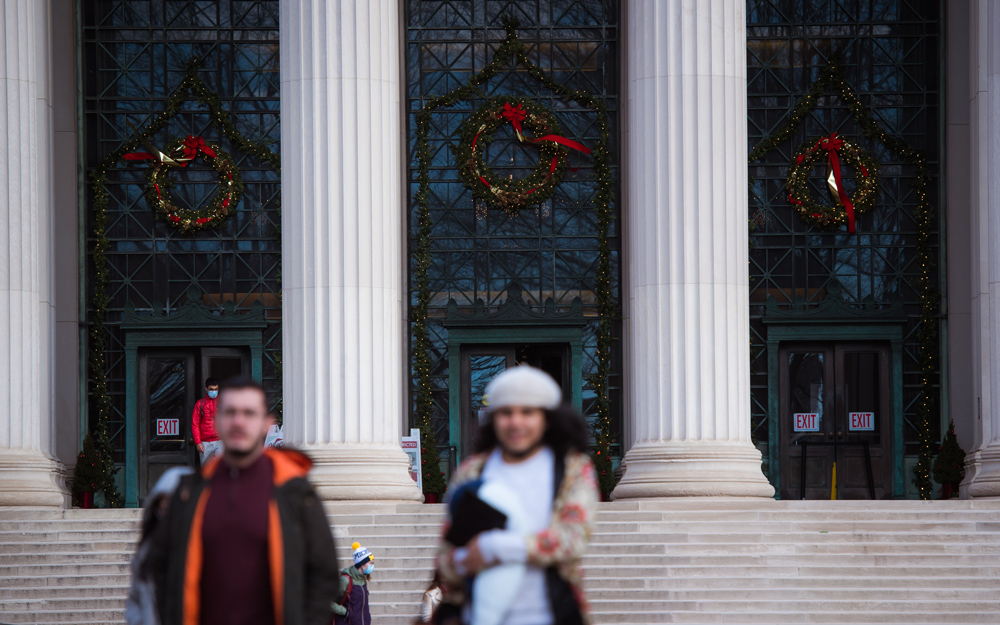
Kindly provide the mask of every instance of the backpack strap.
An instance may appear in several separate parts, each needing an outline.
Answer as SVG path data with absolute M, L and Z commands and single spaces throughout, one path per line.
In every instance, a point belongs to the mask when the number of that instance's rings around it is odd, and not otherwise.
M 348 574 L 342 572 L 341 575 L 347 578 L 348 582 L 347 588 L 338 605 L 345 606 L 350 596 L 353 589 L 353 581 L 352 577 Z

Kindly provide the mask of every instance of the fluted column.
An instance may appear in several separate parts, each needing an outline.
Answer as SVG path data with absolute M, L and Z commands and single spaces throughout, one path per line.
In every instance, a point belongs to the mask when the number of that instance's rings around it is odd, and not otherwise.
M 624 245 L 627 267 L 627 337 L 629 420 L 632 444 L 625 458 L 625 474 L 612 495 L 616 498 L 705 495 L 773 496 L 773 489 L 760 471 L 761 455 L 750 442 L 746 111 L 744 3 L 727 0 L 636 0 L 628 3 L 627 57 L 628 103 L 625 225 L 627 237 Z
M 1000 497 L 1000 180 L 996 177 L 1000 163 L 1000 42 L 996 34 L 1000 25 L 1000 6 L 992 0 L 976 0 L 971 6 L 970 34 L 972 67 L 971 119 L 972 167 L 971 201 L 972 233 L 972 301 L 973 389 L 978 399 L 978 413 L 974 420 L 974 448 L 966 460 L 967 473 L 962 494 L 974 497 Z
M 49 250 L 50 179 L 48 175 L 51 146 L 47 81 L 48 46 L 48 1 L 33 0 L 0 0 L 3 58 L 0 62 L 0 251 L 0 455 L 0 505 L 62 506 L 67 498 L 57 483 L 60 465 L 51 457 L 51 385 L 48 343 L 50 316 L 46 254 Z
M 282 146 L 283 411 L 286 442 L 308 452 L 316 463 L 310 476 L 323 499 L 373 499 L 418 500 L 422 497 L 408 473 L 408 461 L 399 444 L 403 433 L 404 351 L 402 343 L 403 289 L 401 266 L 403 223 L 401 184 L 402 159 L 399 5 L 396 0 L 282 0 L 280 7 Z

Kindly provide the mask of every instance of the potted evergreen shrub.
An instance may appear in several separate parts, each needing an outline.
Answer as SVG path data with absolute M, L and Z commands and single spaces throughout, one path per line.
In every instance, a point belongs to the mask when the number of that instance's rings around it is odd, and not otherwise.
M 959 484 L 964 477 L 965 469 L 964 470 L 965 453 L 958 443 L 954 429 L 953 421 L 949 423 L 949 428 L 939 453 L 934 462 L 933 469 L 933 478 L 942 485 L 941 499 L 947 499 L 958 492 Z
M 93 500 L 95 492 L 100 489 L 106 475 L 104 460 L 96 451 L 91 435 L 87 434 L 83 441 L 82 450 L 78 457 L 74 472 L 72 491 L 74 504 L 86 509 L 94 507 Z

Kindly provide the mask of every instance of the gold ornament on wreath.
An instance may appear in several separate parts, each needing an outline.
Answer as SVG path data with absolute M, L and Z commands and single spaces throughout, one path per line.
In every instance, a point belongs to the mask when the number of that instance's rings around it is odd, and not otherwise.
M 496 205 L 513 217 L 523 208 L 541 203 L 553 195 L 567 168 L 567 147 L 590 155 L 590 149 L 579 143 L 561 136 L 559 127 L 552 113 L 543 106 L 526 98 L 501 96 L 492 98 L 466 119 L 461 126 L 459 143 L 455 149 L 459 171 L 464 184 L 472 190 L 474 198 Z M 486 162 L 484 156 L 496 130 L 509 123 L 512 127 L 519 143 L 538 145 L 541 159 L 533 172 L 524 178 L 516 179 L 497 176 Z
M 830 228 L 847 223 L 849 233 L 855 233 L 856 216 L 873 207 L 878 191 L 878 163 L 867 151 L 852 141 L 838 137 L 836 131 L 829 136 L 810 140 L 801 146 L 789 167 L 787 180 L 788 200 L 797 210 L 802 219 L 812 225 Z M 815 166 L 824 160 L 827 164 L 826 182 L 834 201 L 833 205 L 823 205 L 814 200 L 808 185 L 808 180 Z M 845 188 L 841 168 L 842 163 L 855 171 L 856 185 L 855 193 L 849 196 Z
M 171 143 L 164 152 L 145 144 L 151 151 L 126 154 L 124 158 L 131 161 L 153 160 L 147 175 L 145 194 L 147 200 L 161 218 L 186 233 L 220 225 L 233 214 L 242 197 L 243 185 L 239 172 L 231 157 L 216 145 L 209 144 L 200 136 L 189 135 L 183 139 Z M 184 167 L 200 157 L 217 171 L 219 178 L 219 189 L 203 209 L 185 209 L 174 204 L 168 190 L 172 183 L 167 176 L 175 169 Z

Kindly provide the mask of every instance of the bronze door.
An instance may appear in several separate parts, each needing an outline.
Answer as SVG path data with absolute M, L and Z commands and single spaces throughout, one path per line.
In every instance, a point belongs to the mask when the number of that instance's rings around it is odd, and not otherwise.
M 798 499 L 802 497 L 802 451 L 806 449 L 804 498 L 809 499 L 830 499 L 835 493 L 837 498 L 858 499 L 883 498 L 891 497 L 891 478 L 889 349 L 881 344 L 831 343 L 782 345 L 779 352 L 779 372 L 781 452 L 781 497 Z M 836 462 L 836 487 L 832 486 Z

